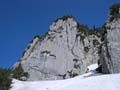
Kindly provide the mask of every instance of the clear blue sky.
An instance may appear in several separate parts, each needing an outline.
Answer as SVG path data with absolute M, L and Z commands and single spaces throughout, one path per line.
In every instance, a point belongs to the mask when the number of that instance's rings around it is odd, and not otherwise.
M 90 27 L 91 27 L 94 25 L 98 26 L 98 27 L 104 24 L 105 21 L 107 20 L 109 7 L 112 3 L 120 2 L 120 0 L 0 0 L 0 67 L 2 67 L 11 68 L 14 63 L 19 60 L 22 54 L 22 53 L 27 46 L 29 41 L 31 41 L 33 37 L 37 34 L 42 35 L 46 33 L 48 31 L 49 27 L 51 24 L 55 19 L 64 15 L 71 15 L 75 16 L 77 20 L 81 23 L 86 24 Z

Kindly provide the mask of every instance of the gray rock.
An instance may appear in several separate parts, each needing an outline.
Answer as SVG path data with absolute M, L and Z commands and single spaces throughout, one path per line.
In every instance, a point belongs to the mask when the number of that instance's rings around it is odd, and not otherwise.
M 18 65 L 19 62 L 20 64 L 21 62 L 22 67 L 25 72 L 28 72 L 29 76 L 27 80 L 49 80 L 64 79 L 69 78 L 85 73 L 87 70 L 87 66 L 91 64 L 96 63 L 100 58 L 100 56 L 98 52 L 100 45 L 101 47 L 102 41 L 101 43 L 101 38 L 94 34 L 88 35 L 83 34 L 85 33 L 79 32 L 78 34 L 78 24 L 74 18 L 70 17 L 63 20 L 64 19 L 59 19 L 50 26 L 50 29 L 47 34 L 43 37 L 37 37 L 33 39 L 32 43 L 30 43 L 28 48 L 25 51 L 21 60 L 16 64 L 14 66 L 14 70 Z M 84 40 L 83 38 L 81 42 L 81 36 L 79 35 L 83 35 L 84 36 Z
M 107 22 L 106 26 L 110 28 L 106 28 L 107 30 L 107 34 L 105 36 L 105 44 L 102 48 L 101 62 L 100 63 L 102 66 L 102 72 L 105 73 L 120 73 L 120 64 L 119 66 L 120 62 L 120 19 L 116 19 L 111 22 Z

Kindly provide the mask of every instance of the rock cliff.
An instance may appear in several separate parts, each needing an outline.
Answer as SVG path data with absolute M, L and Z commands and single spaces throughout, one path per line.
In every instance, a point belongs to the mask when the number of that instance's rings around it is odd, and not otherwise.
M 102 56 L 101 60 L 102 70 L 103 73 L 119 73 L 120 71 L 120 64 L 119 66 L 120 62 L 120 19 L 118 19 L 111 22 L 108 22 L 107 25 L 109 28 L 107 28 L 107 32 L 105 36 L 106 40 L 105 39 L 105 44 L 102 49 Z
M 14 65 L 14 69 L 19 66 L 20 63 L 22 67 L 25 72 L 28 72 L 29 76 L 27 79 L 28 80 L 47 80 L 64 79 L 76 76 L 83 73 L 87 72 L 87 66 L 91 64 L 96 63 L 100 58 L 99 52 L 98 52 L 100 47 L 102 43 L 101 36 L 101 32 L 92 30 L 90 32 L 86 26 L 78 24 L 74 17 L 69 16 L 65 16 L 61 18 L 60 18 L 54 22 L 53 23 L 50 27 L 50 29 L 46 34 L 46 35 L 41 37 L 37 36 L 36 36 L 28 46 L 23 55 L 23 56 L 19 62 Z
M 87 26 L 80 24 L 76 21 L 74 17 L 68 16 L 64 16 L 54 21 L 50 27 L 48 32 L 43 36 L 36 36 L 28 46 L 28 47 L 23 54 L 23 57 L 14 65 L 14 69 L 20 65 L 21 65 L 23 70 L 28 73 L 29 77 L 26 78 L 26 80 L 54 80 L 71 78 L 84 73 L 87 72 L 87 66 L 91 64 L 96 63 L 98 62 L 100 70 L 103 73 L 119 73 L 120 71 L 120 20 L 120 4 L 116 4 L 112 6 L 111 5 L 109 19 L 102 28 L 101 28 L 90 30 Z
M 120 73 L 120 64 L 119 66 L 120 62 L 120 4 L 115 4 L 111 6 L 110 11 L 109 19 L 105 25 L 104 29 L 106 32 L 105 37 L 104 35 L 105 40 L 103 41 L 105 41 L 103 47 L 102 45 L 102 50 L 100 63 L 102 67 L 102 72 L 105 73 Z

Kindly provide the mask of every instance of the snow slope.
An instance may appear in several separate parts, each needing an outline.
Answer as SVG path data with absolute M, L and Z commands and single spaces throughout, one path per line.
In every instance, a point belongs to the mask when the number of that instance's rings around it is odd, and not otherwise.
M 27 82 L 19 81 L 14 79 L 13 82 L 11 90 L 120 90 L 120 74 L 112 74 L 110 75 L 106 75 L 96 76 L 92 77 L 84 78 L 81 76 L 76 77 L 71 79 L 64 80 L 50 81 L 41 81 L 31 82 Z
M 120 90 L 120 74 L 115 74 L 103 75 L 91 77 L 88 76 L 92 76 L 90 75 L 94 74 L 94 72 L 90 72 L 88 73 L 83 75 L 70 79 L 63 80 L 49 81 L 38 81 L 30 82 L 26 81 L 26 82 L 15 80 L 17 79 L 13 79 L 13 81 L 12 88 L 9 90 Z M 91 69 L 95 68 L 95 65 L 93 65 L 89 67 L 93 68 Z

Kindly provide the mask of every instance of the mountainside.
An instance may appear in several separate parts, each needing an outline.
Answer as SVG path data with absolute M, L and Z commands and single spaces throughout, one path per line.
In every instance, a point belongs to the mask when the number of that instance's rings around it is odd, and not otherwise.
M 119 58 L 120 58 L 120 29 L 120 6 L 118 3 L 117 5 L 113 5 L 110 9 L 110 14 L 109 19 L 103 27 L 98 29 L 94 28 L 93 30 L 90 30 L 87 26 L 80 24 L 76 21 L 74 17 L 70 16 L 64 16 L 54 21 L 50 27 L 50 30 L 44 36 L 40 37 L 41 36 L 36 36 L 28 46 L 19 62 L 18 62 L 14 65 L 13 70 L 14 70 L 19 67 L 21 67 L 25 73 L 26 72 L 28 73 L 27 77 L 25 77 L 21 76 L 21 79 L 26 80 L 54 80 L 65 79 L 77 76 L 81 74 L 83 74 L 87 72 L 87 66 L 98 62 L 99 66 L 99 71 L 103 73 L 119 73 L 120 71 L 120 65 L 119 67 L 120 62 Z
M 91 64 L 96 63 L 99 58 L 99 53 L 97 52 L 102 42 L 101 40 L 101 36 L 93 33 L 97 33 L 100 34 L 100 33 L 96 31 L 89 31 L 87 27 L 82 25 L 79 25 L 73 17 L 67 16 L 68 17 L 65 16 L 52 23 L 51 27 L 50 25 L 50 29 L 47 34 L 43 37 L 38 37 L 40 36 L 35 37 L 26 50 L 21 60 L 14 68 L 18 66 L 20 62 L 21 66 L 22 65 L 23 70 L 29 74 L 29 78 L 26 80 L 37 80 L 64 79 L 72 77 L 85 73 L 87 70 L 87 66 Z

